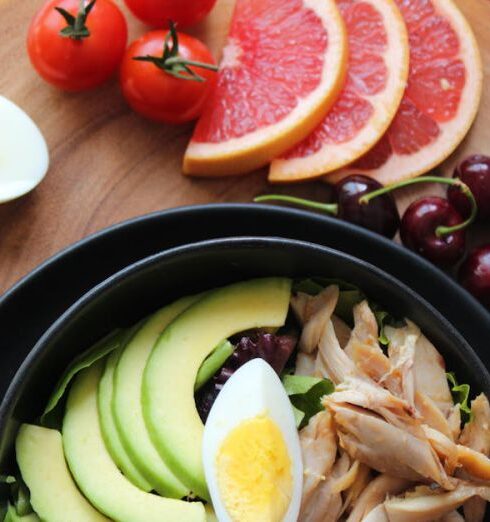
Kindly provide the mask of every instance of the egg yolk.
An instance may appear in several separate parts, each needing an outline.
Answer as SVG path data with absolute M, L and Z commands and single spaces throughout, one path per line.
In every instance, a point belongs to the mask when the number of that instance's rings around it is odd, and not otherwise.
M 280 429 L 269 417 L 260 416 L 243 422 L 232 430 L 225 439 L 218 453 L 216 462 L 218 485 L 223 502 L 228 514 L 233 522 L 281 522 L 286 514 L 292 497 L 293 485 L 291 470 L 291 462 L 285 442 Z

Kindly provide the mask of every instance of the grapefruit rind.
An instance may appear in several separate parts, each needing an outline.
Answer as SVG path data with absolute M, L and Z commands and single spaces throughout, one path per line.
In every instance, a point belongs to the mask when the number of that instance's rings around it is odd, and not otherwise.
M 325 177 L 324 180 L 329 183 L 334 183 L 354 173 L 360 173 L 374 178 L 384 185 L 394 183 L 419 176 L 435 168 L 448 158 L 461 143 L 470 129 L 477 115 L 483 91 L 483 66 L 480 51 L 474 34 L 467 20 L 452 0 L 432 0 L 438 12 L 444 17 L 449 19 L 460 40 L 460 56 L 466 67 L 466 79 L 459 106 L 454 118 L 440 126 L 440 134 L 437 140 L 415 153 L 408 155 L 392 154 L 388 160 L 382 166 L 372 170 L 367 170 L 355 167 L 347 167 Z
M 409 44 L 407 30 L 402 15 L 393 0 L 363 0 L 363 3 L 370 4 L 382 17 L 387 39 L 386 51 L 383 56 L 389 73 L 385 88 L 382 92 L 369 96 L 362 96 L 373 105 L 374 112 L 369 121 L 352 141 L 336 144 L 326 144 L 315 153 L 307 156 L 275 159 L 271 164 L 269 176 L 269 181 L 282 183 L 295 182 L 318 177 L 343 167 L 351 163 L 371 149 L 385 132 L 395 116 L 403 96 L 409 71 Z
M 183 168 L 184 174 L 198 176 L 218 176 L 241 175 L 264 166 L 302 140 L 320 123 L 337 98 L 345 82 L 348 53 L 347 34 L 344 22 L 334 0 L 304 0 L 305 8 L 311 9 L 321 19 L 328 34 L 328 47 L 324 59 L 320 84 L 307 96 L 301 100 L 293 110 L 279 122 L 259 129 L 243 136 L 216 143 L 191 141 L 185 154 Z M 228 56 L 225 47 L 224 56 Z

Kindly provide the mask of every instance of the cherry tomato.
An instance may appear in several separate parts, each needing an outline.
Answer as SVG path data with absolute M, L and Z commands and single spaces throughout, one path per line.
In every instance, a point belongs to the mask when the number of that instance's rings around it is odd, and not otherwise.
M 144 116 L 154 120 L 169 123 L 182 123 L 194 120 L 201 114 L 205 101 L 215 84 L 217 67 L 211 53 L 203 43 L 196 39 L 187 35 L 175 32 L 173 24 L 170 32 L 159 30 L 150 32 L 131 44 L 126 53 L 122 63 L 120 76 L 122 91 L 127 101 L 134 110 Z M 188 62 L 201 65 L 191 67 Z
M 48 82 L 63 90 L 72 91 L 79 91 L 95 87 L 105 82 L 117 71 L 123 57 L 127 41 L 127 25 L 121 10 L 110 0 L 98 0 L 94 3 L 82 0 L 50 0 L 42 7 L 33 20 L 29 29 L 27 44 L 30 59 L 37 72 Z
M 210 11 L 216 2 L 216 0 L 124 0 L 135 16 L 147 24 L 154 27 L 166 27 L 169 20 L 173 20 L 179 27 L 185 27 L 193 25 L 202 20 Z

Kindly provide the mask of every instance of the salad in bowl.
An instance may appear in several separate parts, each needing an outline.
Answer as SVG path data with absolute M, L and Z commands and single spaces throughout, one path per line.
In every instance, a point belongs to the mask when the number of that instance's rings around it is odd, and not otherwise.
M 438 350 L 411 319 L 393 317 L 351 284 L 339 280 L 320 278 L 293 280 L 281 276 L 248 280 L 178 299 L 132 327 L 111 333 L 71 363 L 57 384 L 38 422 L 21 424 L 15 443 L 18 474 L 2 477 L 10 489 L 4 521 L 90 522 L 111 520 L 125 522 L 193 522 L 458 521 L 483 521 L 490 496 L 490 405 L 484 393 L 470 399 L 469 385 L 457 383 L 458 368 L 448 368 Z

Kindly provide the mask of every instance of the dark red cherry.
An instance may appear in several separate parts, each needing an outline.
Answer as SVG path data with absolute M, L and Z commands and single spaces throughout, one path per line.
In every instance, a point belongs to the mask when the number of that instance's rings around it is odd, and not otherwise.
M 469 187 L 475 198 L 478 208 L 478 219 L 484 221 L 490 221 L 490 157 L 482 155 L 475 155 L 467 158 L 457 166 L 454 173 L 454 177 L 460 179 Z M 469 217 L 471 210 L 471 203 L 458 186 L 452 185 L 448 187 L 448 198 L 450 202 L 456 209 L 460 213 L 463 218 Z
M 384 194 L 373 199 L 367 203 L 360 203 L 359 199 L 363 196 L 384 187 L 380 183 L 373 179 L 362 175 L 352 175 L 342 180 L 336 184 L 335 189 L 338 206 L 338 217 L 344 220 L 358 225 L 380 234 L 389 238 L 393 238 L 397 232 L 400 224 L 400 216 L 394 199 L 391 193 Z
M 458 275 L 459 282 L 484 305 L 490 309 L 490 244 L 474 249 L 469 255 L 460 268 Z
M 438 197 L 426 197 L 413 202 L 406 211 L 402 219 L 400 233 L 403 244 L 439 266 L 448 267 L 456 263 L 464 256 L 466 239 L 464 230 L 455 231 L 445 235 L 438 234 L 440 227 L 450 227 L 463 223 L 463 218 L 446 199 Z

